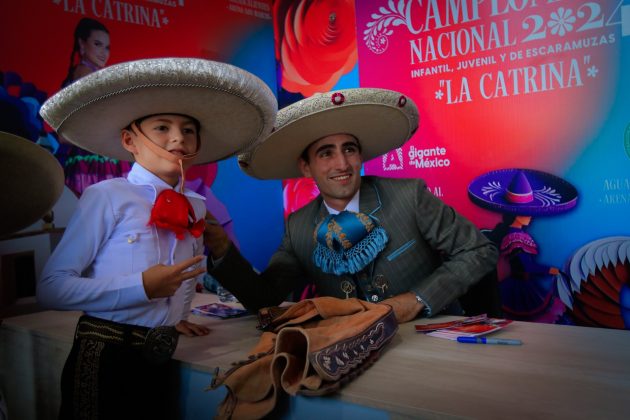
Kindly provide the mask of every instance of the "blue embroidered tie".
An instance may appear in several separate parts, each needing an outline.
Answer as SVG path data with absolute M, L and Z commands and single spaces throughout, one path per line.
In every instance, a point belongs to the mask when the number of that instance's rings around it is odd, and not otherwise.
M 388 241 L 387 232 L 369 215 L 347 211 L 343 211 L 336 215 L 329 215 L 315 228 L 314 238 L 317 243 L 313 255 L 313 260 L 316 266 L 326 273 L 340 275 L 357 273 L 370 263 L 385 247 Z

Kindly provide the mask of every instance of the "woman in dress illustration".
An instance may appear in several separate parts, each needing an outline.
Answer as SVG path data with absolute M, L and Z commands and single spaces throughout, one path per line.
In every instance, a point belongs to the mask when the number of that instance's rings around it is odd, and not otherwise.
M 503 220 L 491 231 L 485 233 L 499 247 L 500 255 L 497 269 L 503 310 L 506 316 L 511 319 L 550 323 L 559 322 L 565 311 L 565 306 L 558 297 L 557 282 L 562 274 L 558 268 L 538 263 L 536 259 L 538 254 L 538 247 L 534 239 L 526 230 L 534 216 L 550 216 L 565 212 L 575 207 L 577 200 L 577 191 L 570 183 L 551 174 L 529 169 L 505 169 L 488 172 L 478 177 L 469 185 L 468 192 L 470 199 L 479 206 L 503 214 Z
M 60 141 L 61 146 L 56 155 L 64 167 L 65 177 L 65 184 L 79 197 L 88 186 L 105 179 L 126 176 L 130 169 L 129 162 L 112 159 L 95 154 L 73 145 L 66 143 L 61 137 Z M 99 70 L 106 66 L 110 55 L 110 37 L 108 29 L 99 21 L 89 18 L 82 18 L 78 23 L 75 29 L 73 41 L 73 47 L 70 57 L 68 72 L 62 83 L 62 88 L 91 73 Z

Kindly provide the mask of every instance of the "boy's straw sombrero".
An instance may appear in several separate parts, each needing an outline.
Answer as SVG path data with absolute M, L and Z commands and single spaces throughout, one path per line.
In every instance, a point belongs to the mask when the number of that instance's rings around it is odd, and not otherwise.
M 132 160 L 131 155 L 121 146 L 120 131 L 136 119 L 150 115 L 167 113 L 188 115 L 197 119 L 201 124 L 200 134 L 202 145 L 194 163 L 206 163 L 229 157 L 244 148 L 254 144 L 272 129 L 277 109 L 276 99 L 265 83 L 249 72 L 228 64 L 196 58 L 161 58 L 127 62 L 111 66 L 90 74 L 61 90 L 44 103 L 40 112 L 44 119 L 62 136 L 69 141 L 94 153 L 121 160 Z
M 293 178 L 302 176 L 298 168 L 298 160 L 304 150 L 312 143 L 328 135 L 344 133 L 353 135 L 361 144 L 363 161 L 369 160 L 404 144 L 417 130 L 419 121 L 418 111 L 414 102 L 406 96 L 393 90 L 370 88 L 354 88 L 318 94 L 289 105 L 278 112 L 275 128 L 272 133 L 257 146 L 250 149 L 238 156 L 239 164 L 242 170 L 253 177 L 264 179 L 280 179 Z
M 64 183 L 64 175 L 62 167 L 49 151 L 29 140 L 4 132 L 0 132 L 0 165 L 2 175 L 0 188 L 4 198 L 0 212 L 0 236 L 9 234 L 30 226 L 50 210 L 59 198 L 63 191 Z

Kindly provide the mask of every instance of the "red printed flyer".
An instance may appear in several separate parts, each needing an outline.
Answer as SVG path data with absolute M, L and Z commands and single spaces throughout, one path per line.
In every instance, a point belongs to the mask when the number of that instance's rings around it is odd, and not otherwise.
M 435 323 L 415 326 L 417 332 L 424 332 L 430 336 L 455 340 L 459 337 L 473 337 L 485 335 L 495 332 L 504 328 L 512 322 L 512 320 L 493 318 L 488 318 L 486 314 L 467 318 L 461 320 L 442 323 Z

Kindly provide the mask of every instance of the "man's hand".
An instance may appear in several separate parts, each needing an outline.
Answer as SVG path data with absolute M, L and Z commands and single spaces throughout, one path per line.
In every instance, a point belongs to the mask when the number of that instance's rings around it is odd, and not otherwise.
M 390 305 L 393 309 L 398 323 L 401 324 L 415 319 L 420 312 L 424 309 L 424 305 L 418 302 L 414 293 L 412 292 L 407 292 L 384 300 L 379 303 Z
M 205 267 L 188 270 L 203 260 L 204 256 L 200 255 L 186 260 L 180 263 L 169 266 L 168 265 L 158 264 L 151 267 L 142 273 L 142 279 L 146 295 L 151 299 L 172 296 L 180 286 L 183 281 L 190 279 L 202 274 L 206 271 Z
M 227 252 L 230 246 L 230 240 L 227 234 L 223 228 L 218 222 L 216 218 L 209 212 L 207 210 L 205 218 L 206 224 L 204 234 L 204 243 L 213 257 L 216 259 L 223 257 Z
M 198 336 L 203 336 L 209 334 L 209 329 L 203 325 L 197 324 L 185 320 L 181 320 L 175 327 L 178 332 L 185 335 L 189 337 Z

